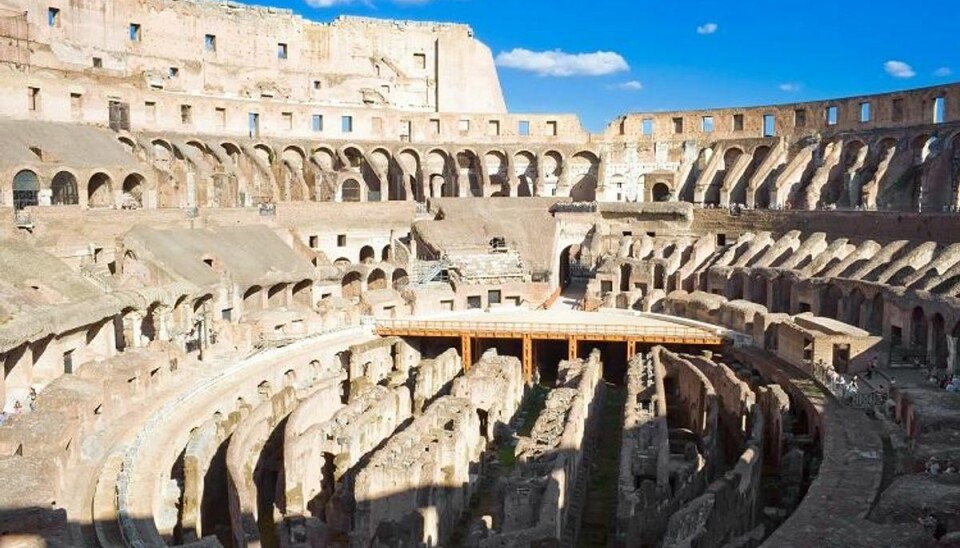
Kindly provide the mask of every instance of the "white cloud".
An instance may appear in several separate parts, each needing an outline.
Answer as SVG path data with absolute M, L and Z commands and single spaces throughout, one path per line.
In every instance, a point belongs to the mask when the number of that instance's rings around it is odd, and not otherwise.
M 629 66 L 622 56 L 613 52 L 603 52 L 570 54 L 559 50 L 536 52 L 521 48 L 517 48 L 508 52 L 502 52 L 495 58 L 498 66 L 533 72 L 541 76 L 555 76 L 559 77 L 578 76 L 596 76 L 612 74 L 629 70 Z
M 710 22 L 697 27 L 697 33 L 703 35 L 707 35 L 714 34 L 718 29 L 718 24 Z
M 934 73 L 935 76 L 940 77 L 947 77 L 951 75 L 952 75 L 952 70 L 948 67 L 939 67 Z
M 781 91 L 788 92 L 796 92 L 800 90 L 802 86 L 798 83 L 793 83 L 787 82 L 789 83 L 783 83 L 778 86 Z
M 896 78 L 911 78 L 917 74 L 910 65 L 902 61 L 894 60 L 890 60 L 885 63 L 884 66 L 885 71 L 890 75 Z
M 631 80 L 614 85 L 613 88 L 621 90 L 632 91 L 638 91 L 644 88 L 643 84 L 639 81 L 635 80 Z

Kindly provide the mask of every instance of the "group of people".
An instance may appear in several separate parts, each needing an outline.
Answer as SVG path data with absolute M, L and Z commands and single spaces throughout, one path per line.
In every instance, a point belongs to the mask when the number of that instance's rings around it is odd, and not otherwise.
M 927 379 L 929 383 L 934 385 L 941 389 L 945 390 L 952 393 L 960 393 L 960 375 L 950 375 L 945 368 L 930 367 L 927 372 Z

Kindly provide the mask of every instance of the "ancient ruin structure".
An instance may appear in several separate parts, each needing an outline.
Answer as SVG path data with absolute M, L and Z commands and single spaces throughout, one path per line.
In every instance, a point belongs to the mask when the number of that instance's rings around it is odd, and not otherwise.
M 0 544 L 22 546 L 564 546 L 667 547 L 952 546 L 959 540 L 960 374 L 960 84 L 853 98 L 767 107 L 624 115 L 599 134 L 588 134 L 575 116 L 507 113 L 491 53 L 465 25 L 343 17 L 322 25 L 281 10 L 230 3 L 155 0 L 73 3 L 0 0 L 0 481 Z

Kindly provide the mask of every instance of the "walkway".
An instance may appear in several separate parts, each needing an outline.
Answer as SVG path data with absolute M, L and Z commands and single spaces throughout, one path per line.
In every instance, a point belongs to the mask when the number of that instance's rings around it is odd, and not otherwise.
M 669 317 L 648 314 L 613 311 L 586 312 L 580 311 L 505 309 L 491 312 L 474 311 L 448 314 L 425 319 L 381 319 L 376 321 L 376 333 L 381 336 L 457 338 L 461 341 L 463 362 L 467 368 L 473 363 L 472 354 L 473 343 L 478 339 L 513 339 L 523 341 L 522 361 L 526 381 L 532 380 L 536 348 L 534 341 L 549 340 L 564 340 L 568 342 L 569 360 L 578 358 L 580 341 L 626 343 L 626 360 L 631 359 L 636 353 L 638 344 L 672 344 L 710 346 L 723 345 L 725 330 Z

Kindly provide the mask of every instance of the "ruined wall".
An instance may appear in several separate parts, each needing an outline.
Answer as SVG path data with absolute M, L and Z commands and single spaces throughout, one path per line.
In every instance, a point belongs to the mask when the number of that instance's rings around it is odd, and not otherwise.
M 575 499 L 575 486 L 590 473 L 583 468 L 585 446 L 598 426 L 597 418 L 602 400 L 602 365 L 598 352 L 593 352 L 588 360 L 574 360 L 561 362 L 558 386 L 549 393 L 543 412 L 536 419 L 529 438 L 521 438 L 514 450 L 519 462 L 503 492 L 501 521 L 497 532 L 480 541 L 480 548 L 505 548 L 517 546 L 536 546 L 562 542 L 565 529 L 569 531 L 568 520 L 578 520 L 582 502 Z
M 357 475 L 354 490 L 356 509 L 353 518 L 354 527 L 351 537 L 351 546 L 366 547 L 373 541 L 388 545 L 401 543 L 436 545 L 446 542 L 468 501 L 473 487 L 469 470 L 479 462 L 485 443 L 480 434 L 479 417 L 470 402 L 461 398 L 442 397 L 431 405 L 407 428 L 390 439 L 384 447 L 375 453 Z
M 463 369 L 462 361 L 456 349 L 452 348 L 440 354 L 437 358 L 422 360 L 412 375 L 414 385 L 413 398 L 414 411 L 418 413 L 424 409 L 434 397 L 443 391 Z
M 498 356 L 495 349 L 485 353 L 477 363 L 473 365 L 465 375 L 454 379 L 451 396 L 469 400 L 478 411 L 482 411 L 481 424 L 487 440 L 492 441 L 500 430 L 508 426 L 521 404 L 525 389 L 522 366 L 520 360 L 511 356 Z
M 664 386 L 665 369 L 662 363 L 649 356 L 639 355 L 629 361 L 626 379 L 627 396 L 624 406 L 624 419 L 622 441 L 619 463 L 616 539 L 615 546 L 632 546 L 650 545 L 659 539 L 667 519 L 657 508 L 659 499 L 668 489 L 669 444 L 667 422 L 667 404 Z

